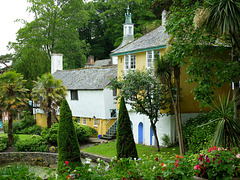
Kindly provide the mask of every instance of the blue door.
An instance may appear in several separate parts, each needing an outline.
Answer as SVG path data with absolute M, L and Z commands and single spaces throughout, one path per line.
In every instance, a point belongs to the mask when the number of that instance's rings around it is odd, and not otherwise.
M 0 121 L 0 128 L 3 128 L 2 121 Z
M 153 135 L 153 131 L 151 125 L 150 127 L 150 145 L 153 145 L 153 141 L 152 143 L 153 137 L 152 139 Z
M 138 126 L 138 142 L 139 144 L 143 144 L 143 124 L 141 121 Z

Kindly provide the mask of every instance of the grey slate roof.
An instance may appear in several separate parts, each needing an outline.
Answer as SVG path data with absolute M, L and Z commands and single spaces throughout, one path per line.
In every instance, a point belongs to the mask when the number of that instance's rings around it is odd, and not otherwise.
M 106 87 L 110 84 L 110 79 L 112 78 L 116 78 L 117 76 L 117 67 L 113 66 L 107 68 L 101 67 L 103 68 L 94 68 L 96 67 L 78 69 L 70 70 L 59 70 L 52 74 L 55 78 L 63 80 L 63 85 L 65 85 L 68 90 L 93 90 L 102 89 Z
M 99 60 L 95 61 L 94 66 L 95 67 L 100 67 L 112 65 L 112 63 L 111 59 L 102 59 L 104 60 Z
M 136 51 L 140 52 L 142 49 L 142 51 L 156 47 L 158 47 L 165 46 L 169 40 L 171 36 L 166 33 L 165 30 L 165 26 L 159 26 L 159 27 L 143 36 L 129 43 L 122 47 L 114 49 L 111 54 L 112 56 L 116 56 L 121 54 L 130 53 Z

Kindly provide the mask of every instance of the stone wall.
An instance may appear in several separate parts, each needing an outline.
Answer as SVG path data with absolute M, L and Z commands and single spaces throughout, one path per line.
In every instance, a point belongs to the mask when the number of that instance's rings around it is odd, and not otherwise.
M 23 162 L 28 163 L 33 165 L 37 165 L 49 167 L 56 167 L 57 162 L 58 158 L 58 154 L 56 153 L 37 152 L 4 152 L 0 153 L 0 165 L 5 164 L 17 162 Z M 111 160 L 108 158 L 84 152 L 81 152 L 81 157 L 85 159 L 85 158 L 89 158 L 93 161 L 91 162 L 96 162 L 98 158 L 99 158 L 104 161 L 109 163 Z

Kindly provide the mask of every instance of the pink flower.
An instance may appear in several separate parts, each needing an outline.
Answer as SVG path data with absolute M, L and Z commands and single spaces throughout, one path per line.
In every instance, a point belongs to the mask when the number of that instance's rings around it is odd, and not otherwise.
M 162 178 L 161 177 L 157 177 L 157 179 L 162 180 Z
M 201 163 L 203 159 L 203 155 L 201 153 L 198 159 Z
M 222 161 L 219 161 L 218 164 L 222 163 Z
M 209 156 L 205 156 L 206 162 L 209 162 L 210 164 L 210 159 L 207 157 Z
M 175 163 L 175 166 L 178 167 L 179 165 L 178 164 L 179 160 L 177 159 Z
M 236 168 L 236 172 L 237 171 L 240 169 Z
M 195 166 L 194 167 L 195 170 L 200 170 L 200 165 L 197 165 Z
M 68 165 L 70 163 L 67 161 L 65 161 L 65 164 Z
M 237 153 L 236 158 L 240 158 L 240 154 L 238 154 Z
M 215 156 L 214 158 L 213 156 L 213 163 L 216 159 Z

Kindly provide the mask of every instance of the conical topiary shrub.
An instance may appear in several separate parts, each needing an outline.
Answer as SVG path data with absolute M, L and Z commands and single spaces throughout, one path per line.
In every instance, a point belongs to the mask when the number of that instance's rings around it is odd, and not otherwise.
M 123 158 L 138 158 L 138 156 L 136 148 L 131 127 L 131 124 L 128 112 L 125 103 L 123 95 L 120 100 L 119 114 L 118 118 L 117 131 L 117 157 L 118 159 Z
M 58 172 L 62 172 L 61 171 L 64 167 L 66 165 L 70 166 L 72 169 L 78 166 L 82 166 L 82 164 L 80 154 L 80 148 L 76 134 L 75 129 L 72 118 L 72 113 L 68 104 L 66 100 L 64 99 L 61 106 L 60 113 L 60 117 L 58 131 L 58 140 L 57 138 L 58 146 Z

